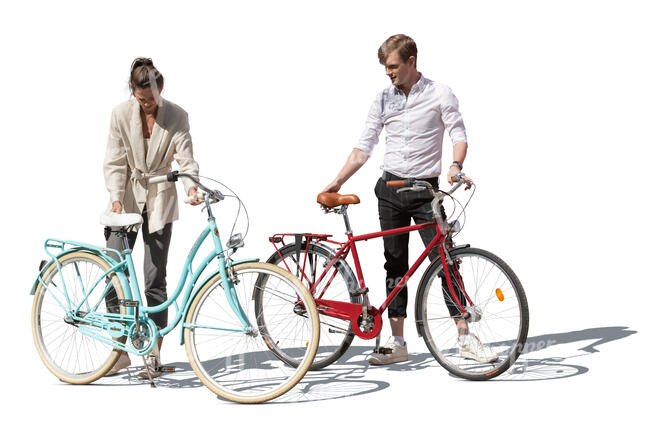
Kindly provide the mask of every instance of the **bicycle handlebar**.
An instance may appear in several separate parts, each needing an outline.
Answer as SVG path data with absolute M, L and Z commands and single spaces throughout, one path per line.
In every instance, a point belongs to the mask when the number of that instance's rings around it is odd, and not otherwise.
M 211 202 L 215 202 L 224 200 L 224 195 L 220 191 L 216 190 L 212 190 L 204 186 L 197 178 L 192 175 L 183 173 L 179 173 L 178 171 L 174 171 L 167 174 L 168 175 L 155 176 L 148 179 L 148 183 L 153 184 L 165 182 L 174 182 L 178 181 L 178 178 L 187 178 L 193 181 L 201 190 L 205 192 L 211 200 Z M 200 199 L 205 197 L 203 193 L 197 193 Z M 186 198 L 184 202 L 189 203 L 189 198 Z
M 433 189 L 430 183 L 424 181 L 409 178 L 402 180 L 395 180 L 386 182 L 386 186 L 390 188 L 417 189 L 415 188 L 419 187 L 427 188 L 431 190 Z M 466 184 L 469 188 L 473 183 L 465 179 L 463 173 L 458 173 L 452 177 L 452 181 L 456 182 L 452 187 L 449 192 L 450 194 L 457 190 L 461 185 Z

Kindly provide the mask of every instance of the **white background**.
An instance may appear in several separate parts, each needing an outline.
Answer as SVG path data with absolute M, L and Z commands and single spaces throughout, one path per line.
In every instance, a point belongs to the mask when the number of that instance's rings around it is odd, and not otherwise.
M 649 82 L 647 13 L 641 1 L 462 2 L 205 2 L 25 2 L 0 5 L 0 108 L 3 154 L 1 276 L 5 314 L 2 347 L 2 409 L 10 415 L 60 421 L 85 417 L 94 422 L 136 417 L 158 420 L 190 416 L 199 421 L 249 416 L 276 419 L 334 420 L 354 415 L 366 419 L 433 419 L 540 420 L 603 416 L 630 417 L 641 409 L 641 390 L 632 383 L 646 379 L 648 271 L 647 185 Z M 344 233 L 338 216 L 322 214 L 315 202 L 316 194 L 336 175 L 361 132 L 368 108 L 377 92 L 389 83 L 375 56 L 381 42 L 394 33 L 406 33 L 415 39 L 419 48 L 418 67 L 426 77 L 450 85 L 459 99 L 470 142 L 466 170 L 478 185 L 460 241 L 491 250 L 510 263 L 524 284 L 531 310 L 529 336 L 541 343 L 523 359 L 540 360 L 538 368 L 487 383 L 456 381 L 432 361 L 410 320 L 405 330 L 414 365 L 387 369 L 366 368 L 363 354 L 374 344 L 355 340 L 356 355 L 324 375 L 316 393 L 299 396 L 301 403 L 241 406 L 220 401 L 205 388 L 177 389 L 179 377 L 192 378 L 189 372 L 173 375 L 155 391 L 127 376 L 76 388 L 59 383 L 41 364 L 31 339 L 29 290 L 42 257 L 44 238 L 54 237 L 104 243 L 98 217 L 109 199 L 103 183 L 102 165 L 111 108 L 128 98 L 128 69 L 135 56 L 149 56 L 166 78 L 164 96 L 189 111 L 195 154 L 203 174 L 222 180 L 243 198 L 252 219 L 246 247 L 237 257 L 270 255 L 269 234 L 285 231 Z M 350 213 L 356 234 L 379 229 L 373 188 L 384 151 L 380 144 L 370 160 L 341 190 L 361 196 Z M 181 204 L 181 220 L 175 224 L 168 282 L 173 290 L 186 252 L 204 221 L 198 210 Z M 378 241 L 361 244 L 361 257 L 374 304 L 384 300 L 382 246 Z M 187 364 L 175 330 L 164 344 L 163 361 Z M 219 211 L 225 233 L 234 209 L 225 204 Z M 337 383 L 334 379 L 354 368 L 359 382 Z M 451 143 L 446 139 L 445 164 L 450 162 Z M 411 307 L 419 272 L 411 284 Z M 129 410 L 117 412 L 120 400 Z M 417 235 L 411 246 L 421 248 Z

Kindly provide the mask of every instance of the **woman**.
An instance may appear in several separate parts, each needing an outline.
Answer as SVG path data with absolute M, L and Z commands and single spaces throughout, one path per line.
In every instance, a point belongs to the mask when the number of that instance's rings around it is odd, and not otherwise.
M 148 307 L 163 303 L 167 299 L 166 286 L 166 265 L 173 221 L 178 219 L 177 189 L 172 181 L 149 186 L 146 181 L 153 176 L 164 175 L 171 171 L 171 162 L 175 160 L 178 164 L 180 172 L 198 175 L 199 167 L 194 160 L 187 113 L 180 107 L 160 97 L 164 82 L 163 76 L 155 67 L 151 59 L 139 58 L 132 62 L 129 85 L 133 98 L 113 108 L 104 165 L 105 184 L 110 196 L 110 211 L 114 213 L 141 213 L 143 218 L 142 231 L 145 248 L 144 266 L 145 294 Z M 162 342 L 162 337 L 157 346 L 145 361 L 153 378 L 161 375 L 160 349 Z M 193 206 L 199 204 L 196 186 L 183 177 L 185 190 Z M 108 374 L 114 374 L 131 364 L 128 354 L 124 351 L 118 361 Z M 167 326 L 167 310 L 149 315 L 160 329 Z M 107 240 L 107 247 L 122 251 L 123 247 L 122 239 L 111 233 Z M 131 249 L 135 242 L 137 231 L 128 233 L 128 241 Z M 145 368 L 137 377 L 148 378 Z

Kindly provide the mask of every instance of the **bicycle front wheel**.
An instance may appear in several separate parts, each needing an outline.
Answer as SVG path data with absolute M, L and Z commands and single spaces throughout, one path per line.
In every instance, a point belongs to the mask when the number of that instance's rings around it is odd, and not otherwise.
M 330 268 L 326 274 L 322 273 L 326 267 L 334 258 L 335 254 L 328 249 L 321 245 L 303 243 L 298 252 L 295 244 L 289 244 L 283 247 L 269 258 L 268 262 L 286 268 L 302 282 L 310 291 L 316 281 L 321 280 L 312 292 L 313 298 L 354 303 L 361 302 L 361 296 L 352 294 L 358 287 L 358 283 L 351 269 L 344 260 L 337 260 Z M 354 334 L 350 322 L 325 315 L 320 313 L 321 334 L 318 351 L 310 370 L 319 370 L 331 364 L 337 360 L 346 352 L 353 340 Z M 267 312 L 262 300 L 264 296 L 260 295 L 256 304 L 256 313 L 258 317 L 258 324 L 268 338 L 273 341 L 276 337 L 276 330 L 282 331 L 282 325 L 275 327 L 278 322 L 274 322 L 267 314 L 273 315 L 273 309 Z M 281 345 L 277 343 L 273 351 L 288 364 L 296 366 L 300 363 L 293 359 L 289 354 L 285 354 Z M 261 293 L 267 287 L 261 283 L 259 287 Z
M 270 400 L 287 392 L 299 382 L 312 364 L 319 342 L 319 320 L 313 299 L 309 293 L 291 274 L 276 266 L 266 263 L 244 263 L 233 267 L 233 284 L 237 300 L 250 326 L 246 328 L 237 312 L 238 306 L 229 300 L 220 275 L 216 274 L 198 292 L 191 304 L 184 325 L 184 333 L 187 353 L 192 367 L 202 382 L 217 395 L 232 401 L 246 403 L 257 403 Z M 300 364 L 295 368 L 286 364 L 273 351 L 274 346 L 259 329 L 255 312 L 255 299 L 260 294 L 255 288 L 259 280 L 264 280 L 275 288 L 265 293 L 273 305 L 273 317 L 283 324 L 282 344 Z
M 62 381 L 73 384 L 88 384 L 98 379 L 111 369 L 119 357 L 120 351 L 89 335 L 90 331 L 83 332 L 84 325 L 74 317 L 87 317 L 90 313 L 102 319 L 101 315 L 108 312 L 118 314 L 126 313 L 125 308 L 118 305 L 118 300 L 124 298 L 123 291 L 117 277 L 104 278 L 96 284 L 101 275 L 111 267 L 105 260 L 94 254 L 81 251 L 75 251 L 59 256 L 60 270 L 54 262 L 45 270 L 42 277 L 44 284 L 39 284 L 35 292 L 32 309 L 32 331 L 35 344 L 40 357 L 48 369 Z M 94 332 L 97 337 L 111 337 L 107 332 L 98 329 Z
M 492 253 L 474 248 L 464 248 L 450 252 L 453 265 L 449 266 L 452 287 L 448 286 L 441 261 L 437 260 L 425 272 L 416 297 L 417 306 L 416 319 L 419 330 L 429 350 L 442 366 L 456 376 L 472 380 L 486 380 L 497 376 L 509 368 L 517 359 L 523 348 L 527 338 L 529 314 L 526 296 L 518 278 L 508 265 Z M 467 313 L 461 312 L 460 304 Z

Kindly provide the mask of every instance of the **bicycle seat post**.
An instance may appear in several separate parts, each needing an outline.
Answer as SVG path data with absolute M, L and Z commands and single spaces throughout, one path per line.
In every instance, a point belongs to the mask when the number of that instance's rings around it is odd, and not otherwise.
M 352 235 L 352 231 L 347 213 L 347 205 L 342 205 L 339 213 L 343 216 L 344 221 L 346 229 L 346 235 Z
M 126 228 L 122 227 L 116 232 L 116 236 L 120 237 L 122 240 L 123 246 L 123 251 L 130 250 L 130 247 L 128 243 L 128 240 Z

